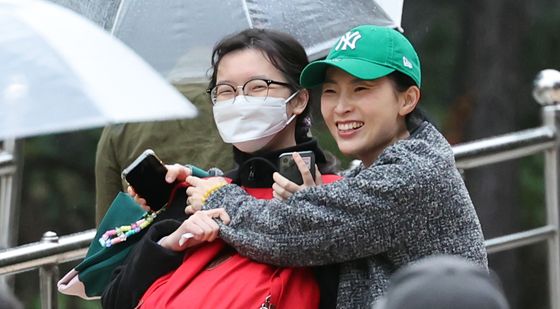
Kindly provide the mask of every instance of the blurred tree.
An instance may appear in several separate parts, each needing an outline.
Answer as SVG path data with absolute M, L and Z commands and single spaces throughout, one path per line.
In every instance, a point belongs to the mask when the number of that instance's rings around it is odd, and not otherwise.
M 60 236 L 81 231 L 95 227 L 95 208 L 93 207 L 95 199 L 94 164 L 96 145 L 101 129 L 75 132 L 30 138 L 25 140 L 23 155 L 25 159 L 23 171 L 23 182 L 20 213 L 19 236 L 18 243 L 22 244 L 39 241 L 43 233 L 50 230 L 55 232 Z M 35 271 L 16 276 L 16 291 L 25 308 L 39 308 L 38 291 L 38 272 Z M 86 302 L 75 297 L 65 297 L 65 301 L 61 304 L 60 308 L 93 308 L 79 305 Z M 61 275 L 68 271 L 68 267 L 62 267 Z
M 521 97 L 515 89 L 520 89 L 522 81 L 519 77 L 523 75 L 520 64 L 522 59 L 521 46 L 528 19 L 526 2 L 505 0 L 493 1 L 476 0 L 470 1 L 465 9 L 464 28 L 466 32 L 461 57 L 463 61 L 459 95 L 465 102 L 461 104 L 467 104 L 469 113 L 461 113 L 465 121 L 465 140 L 473 140 L 494 135 L 502 134 L 520 129 L 516 124 L 518 108 L 524 102 L 520 102 Z M 515 160 L 466 171 L 466 178 L 473 200 L 479 213 L 486 237 L 491 238 L 518 231 L 520 210 L 519 197 L 519 161 Z M 500 254 L 494 261 L 493 267 L 502 279 L 510 301 L 514 307 L 519 301 L 519 276 L 518 259 L 514 252 Z
M 432 115 L 452 144 L 469 141 L 539 125 L 539 107 L 531 97 L 532 80 L 541 68 L 560 68 L 560 36 L 557 30 L 560 26 L 560 6 L 558 1 L 545 0 L 537 1 L 459 1 L 453 2 L 432 0 L 419 2 L 411 1 L 405 2 L 403 21 L 405 32 L 418 48 L 423 65 L 423 97 L 421 103 Z M 542 155 L 520 160 L 502 163 L 467 171 L 466 180 L 481 221 L 487 239 L 543 224 L 543 212 Z M 513 308 L 547 308 L 547 299 L 545 264 L 546 258 L 542 246 L 532 246 L 526 249 L 490 256 L 491 267 L 497 270 L 503 281 Z M 520 265 L 534 265 L 530 269 Z

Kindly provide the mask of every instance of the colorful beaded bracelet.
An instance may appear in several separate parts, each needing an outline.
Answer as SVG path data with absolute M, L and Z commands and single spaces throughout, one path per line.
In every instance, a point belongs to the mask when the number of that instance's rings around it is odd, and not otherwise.
M 107 231 L 99 238 L 99 242 L 102 247 L 110 247 L 116 244 L 126 241 L 128 237 L 138 233 L 150 225 L 160 212 L 165 211 L 165 206 L 156 212 L 146 212 L 141 219 L 135 222 L 130 225 L 124 225 Z

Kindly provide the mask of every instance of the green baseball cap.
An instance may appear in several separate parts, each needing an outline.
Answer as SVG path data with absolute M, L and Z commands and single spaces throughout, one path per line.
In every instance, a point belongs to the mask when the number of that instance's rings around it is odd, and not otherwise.
M 396 70 L 410 77 L 420 88 L 421 82 L 420 62 L 417 54 L 410 42 L 399 32 L 391 28 L 371 25 L 362 25 L 352 29 L 343 35 L 331 49 L 325 60 L 314 61 L 306 66 L 300 75 L 300 85 L 309 88 L 323 84 L 326 69 L 330 66 L 338 68 L 357 78 L 365 80 L 371 80 L 383 77 Z

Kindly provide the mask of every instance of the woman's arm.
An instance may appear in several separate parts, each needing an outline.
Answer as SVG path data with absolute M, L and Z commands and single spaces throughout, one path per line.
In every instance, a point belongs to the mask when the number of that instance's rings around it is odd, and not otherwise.
M 260 261 L 281 265 L 299 266 L 318 265 L 352 260 L 376 254 L 398 245 L 403 238 L 407 228 L 406 224 L 407 212 L 414 211 L 414 216 L 421 217 L 423 212 L 411 209 L 422 204 L 416 201 L 423 182 L 428 180 L 422 179 L 422 171 L 411 172 L 406 165 L 389 164 L 367 169 L 355 177 L 343 179 L 331 184 L 309 188 L 296 193 L 286 201 L 273 200 L 267 201 L 254 199 L 237 186 L 229 185 L 222 187 L 209 197 L 204 205 L 204 209 L 220 207 L 225 208 L 231 218 L 230 226 L 221 226 L 220 237 L 233 246 L 242 254 Z

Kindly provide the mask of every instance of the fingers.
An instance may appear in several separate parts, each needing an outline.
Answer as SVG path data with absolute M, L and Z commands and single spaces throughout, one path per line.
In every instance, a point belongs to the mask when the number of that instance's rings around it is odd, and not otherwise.
M 319 170 L 317 165 L 315 165 L 315 184 L 318 185 L 322 185 L 322 176 Z
M 296 192 L 304 188 L 303 186 L 300 186 L 286 178 L 279 173 L 275 172 L 273 175 L 273 179 L 275 182 L 272 187 L 274 192 L 283 199 L 287 199 L 291 196 Z
M 186 178 L 191 175 L 192 171 L 188 167 L 175 163 L 177 164 L 170 165 L 166 165 L 167 171 L 168 169 L 166 176 L 166 180 L 169 184 L 177 180 L 178 181 L 185 181 Z
M 213 189 L 216 185 L 223 184 L 227 184 L 224 178 L 220 177 L 214 177 L 205 179 L 201 179 L 197 177 L 193 176 L 187 176 L 186 181 L 191 185 L 186 190 L 188 197 L 187 202 L 187 206 L 185 210 L 186 214 L 191 214 L 199 210 L 201 210 L 204 203 L 204 196 Z
M 214 219 L 214 217 L 218 218 L 222 217 L 229 222 L 229 217 L 222 208 L 222 211 L 216 209 L 211 211 L 198 212 L 194 214 L 186 220 L 184 222 L 178 230 L 181 235 L 187 233 L 191 233 L 193 236 L 193 238 L 199 241 L 211 241 L 215 240 L 218 236 L 219 232 L 219 226 Z
M 273 173 L 273 179 L 275 182 L 273 185 L 273 197 L 277 199 L 284 200 L 289 198 L 296 192 L 305 188 L 322 184 L 321 175 L 316 164 L 314 167 L 316 176 L 313 180 L 313 176 L 300 154 L 295 151 L 292 155 L 297 166 L 302 176 L 303 181 L 303 185 L 298 185 L 278 173 Z
M 189 186 L 186 190 L 187 195 L 190 197 L 194 195 L 199 191 L 200 191 L 200 189 L 194 186 Z
M 194 176 L 188 176 L 186 179 L 186 180 L 190 185 L 195 187 L 200 186 L 204 183 L 204 180 L 203 180 L 198 177 Z
M 186 205 L 185 212 L 187 215 L 191 215 L 198 211 L 198 210 L 193 207 L 190 205 L 188 205 L 187 207 Z
M 167 171 L 165 179 L 168 183 L 170 183 L 174 182 L 177 178 L 180 172 L 180 168 L 176 165 L 179 165 L 177 164 L 173 165 L 166 165 Z
M 194 198 L 190 196 L 186 199 L 186 205 L 192 205 L 194 200 Z
M 206 214 L 200 213 L 199 215 L 195 215 L 193 222 L 199 229 L 200 233 L 193 233 L 195 239 L 203 241 L 212 241 L 216 239 L 218 235 L 219 231 L 219 226 L 215 220 L 211 217 L 207 216 Z
M 140 207 L 146 211 L 150 211 L 152 209 L 147 204 L 146 200 L 137 195 L 133 188 L 130 186 L 128 186 L 127 189 L 128 194 L 129 194 Z
M 308 169 L 307 165 L 298 152 L 294 152 L 292 155 L 297 166 L 302 176 L 303 181 L 303 185 L 304 187 L 315 186 L 315 182 L 309 168 Z
M 128 186 L 127 189 L 128 194 L 134 197 L 135 196 L 137 195 L 134 189 L 130 186 Z
M 188 187 L 186 191 L 188 196 L 187 201 L 186 200 L 187 205 L 185 209 L 186 214 L 192 214 L 202 209 L 202 198 L 204 193 L 203 189 L 191 186 L 189 187 Z
M 204 214 L 211 218 L 215 218 L 220 219 L 225 225 L 229 224 L 230 220 L 230 218 L 225 209 L 221 208 L 217 208 L 215 209 L 207 210 L 202 212 L 202 214 Z
M 200 224 L 200 218 L 196 218 L 195 216 L 191 216 L 191 217 L 184 221 L 179 228 L 169 235 L 164 237 L 158 242 L 161 246 L 174 251 L 180 251 L 184 250 L 189 247 L 199 244 L 206 238 L 210 239 L 212 233 L 207 231 L 207 224 Z M 188 239 L 182 239 L 182 235 L 186 234 L 190 234 L 193 236 Z
M 273 198 L 280 200 L 283 200 L 283 197 L 282 197 L 274 191 L 273 192 Z
M 197 187 L 208 188 L 208 189 L 218 184 L 227 184 L 227 181 L 222 177 L 212 177 L 203 179 L 193 176 L 187 176 L 186 181 L 192 186 Z
M 218 236 L 219 232 L 219 226 L 215 219 L 219 219 L 225 224 L 229 224 L 230 218 L 226 211 L 222 208 L 217 208 L 219 209 L 214 209 L 205 211 L 201 211 L 192 216 L 187 220 L 194 226 L 198 229 L 199 233 L 192 233 L 194 238 L 203 241 L 211 241 L 215 240 Z

